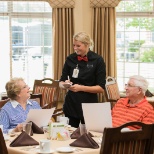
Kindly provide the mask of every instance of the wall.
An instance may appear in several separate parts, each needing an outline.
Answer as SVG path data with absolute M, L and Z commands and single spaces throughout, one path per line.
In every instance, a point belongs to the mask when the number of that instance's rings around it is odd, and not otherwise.
M 84 31 L 88 33 L 90 36 L 92 31 L 91 29 L 91 25 L 92 25 L 91 21 L 92 17 L 92 13 L 91 11 L 92 9 L 90 7 L 90 0 L 75 0 L 74 16 L 75 20 L 74 23 L 75 21 L 75 33 L 79 32 L 80 31 Z

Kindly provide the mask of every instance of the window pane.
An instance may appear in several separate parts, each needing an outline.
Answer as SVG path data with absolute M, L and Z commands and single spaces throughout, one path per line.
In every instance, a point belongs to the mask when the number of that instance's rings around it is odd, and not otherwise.
M 123 2 L 122 0 L 116 9 L 117 9 L 117 12 L 124 12 L 122 11 L 127 12 L 142 12 L 149 11 L 153 11 L 153 0 L 123 0 Z
M 117 15 L 117 69 L 117 79 L 119 83 L 119 87 L 121 91 L 125 88 L 123 87 L 126 82 L 127 79 L 128 81 L 129 76 L 138 74 L 143 76 L 148 80 L 149 84 L 149 89 L 154 92 L 154 77 L 152 71 L 153 73 L 154 63 L 154 17 L 151 15 L 147 14 L 147 13 L 143 15 L 141 12 L 139 12 L 135 14 L 129 14 L 129 12 L 134 11 L 136 10 L 132 7 L 129 7 L 132 5 L 137 8 L 136 11 L 148 11 L 151 6 L 153 7 L 153 1 L 135 1 L 129 4 L 128 5 L 127 0 L 126 1 L 122 1 L 118 7 L 120 9 L 124 11 L 124 13 L 118 14 Z M 148 2 L 148 5 L 144 5 L 147 4 Z
M 51 12 L 51 8 L 49 4 L 50 3 L 45 2 L 47 3 L 41 2 L 21 2 L 17 1 L 15 2 L 14 0 L 13 5 L 13 12 Z
M 0 92 L 5 91 L 5 87 L 6 81 L 8 81 L 10 78 L 10 55 L 9 57 L 10 53 L 10 41 L 9 37 L 10 39 L 9 26 L 9 22 L 8 17 L 6 17 L 0 16 L 0 48 L 1 46 L 0 53 L 0 68 L 1 72 L 0 79 Z
M 5 85 L 8 80 L 12 77 L 23 77 L 29 86 L 33 89 L 33 84 L 35 79 L 41 79 L 46 77 L 53 78 L 52 65 L 52 21 L 51 17 L 52 17 L 51 13 L 52 11 L 50 5 L 46 2 L 22 2 L 16 1 L 8 2 L 0 1 L 0 43 L 1 47 L 0 58 L 0 70 L 4 70 L 4 63 L 5 65 L 5 70 L 1 76 L 0 75 L 1 80 L 0 85 L 0 92 L 5 91 Z M 5 11 L 8 11 L 7 13 L 4 14 Z M 10 8 L 9 10 L 6 9 Z M 31 6 L 36 6 L 34 7 Z
M 7 12 L 7 2 L 0 2 L 0 12 Z

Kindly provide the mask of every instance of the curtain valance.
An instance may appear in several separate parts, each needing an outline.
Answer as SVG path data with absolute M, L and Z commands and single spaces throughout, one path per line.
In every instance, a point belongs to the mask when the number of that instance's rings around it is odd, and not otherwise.
M 75 0 L 46 0 L 50 5 L 52 8 L 74 8 L 75 6 Z
M 116 7 L 119 3 L 121 0 L 90 0 L 90 6 L 95 8 L 97 7 L 101 8 L 99 7 Z

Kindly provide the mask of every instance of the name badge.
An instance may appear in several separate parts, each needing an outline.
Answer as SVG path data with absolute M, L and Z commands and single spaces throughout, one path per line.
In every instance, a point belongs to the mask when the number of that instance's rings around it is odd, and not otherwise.
M 79 71 L 78 67 L 78 63 L 76 67 L 73 71 L 72 77 L 74 78 L 78 78 Z

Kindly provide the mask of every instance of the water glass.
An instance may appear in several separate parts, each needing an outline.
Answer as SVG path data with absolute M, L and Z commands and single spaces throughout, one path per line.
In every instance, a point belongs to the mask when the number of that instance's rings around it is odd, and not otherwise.
M 80 122 L 79 126 L 80 130 L 80 135 L 82 135 L 86 133 L 87 133 L 86 125 L 85 124 L 81 124 Z
M 50 134 L 50 127 L 48 126 L 43 126 L 43 128 L 44 134 L 46 139 L 51 139 Z
M 25 122 L 21 124 L 23 125 L 23 130 L 24 131 L 29 135 L 31 135 L 32 127 L 32 122 Z

